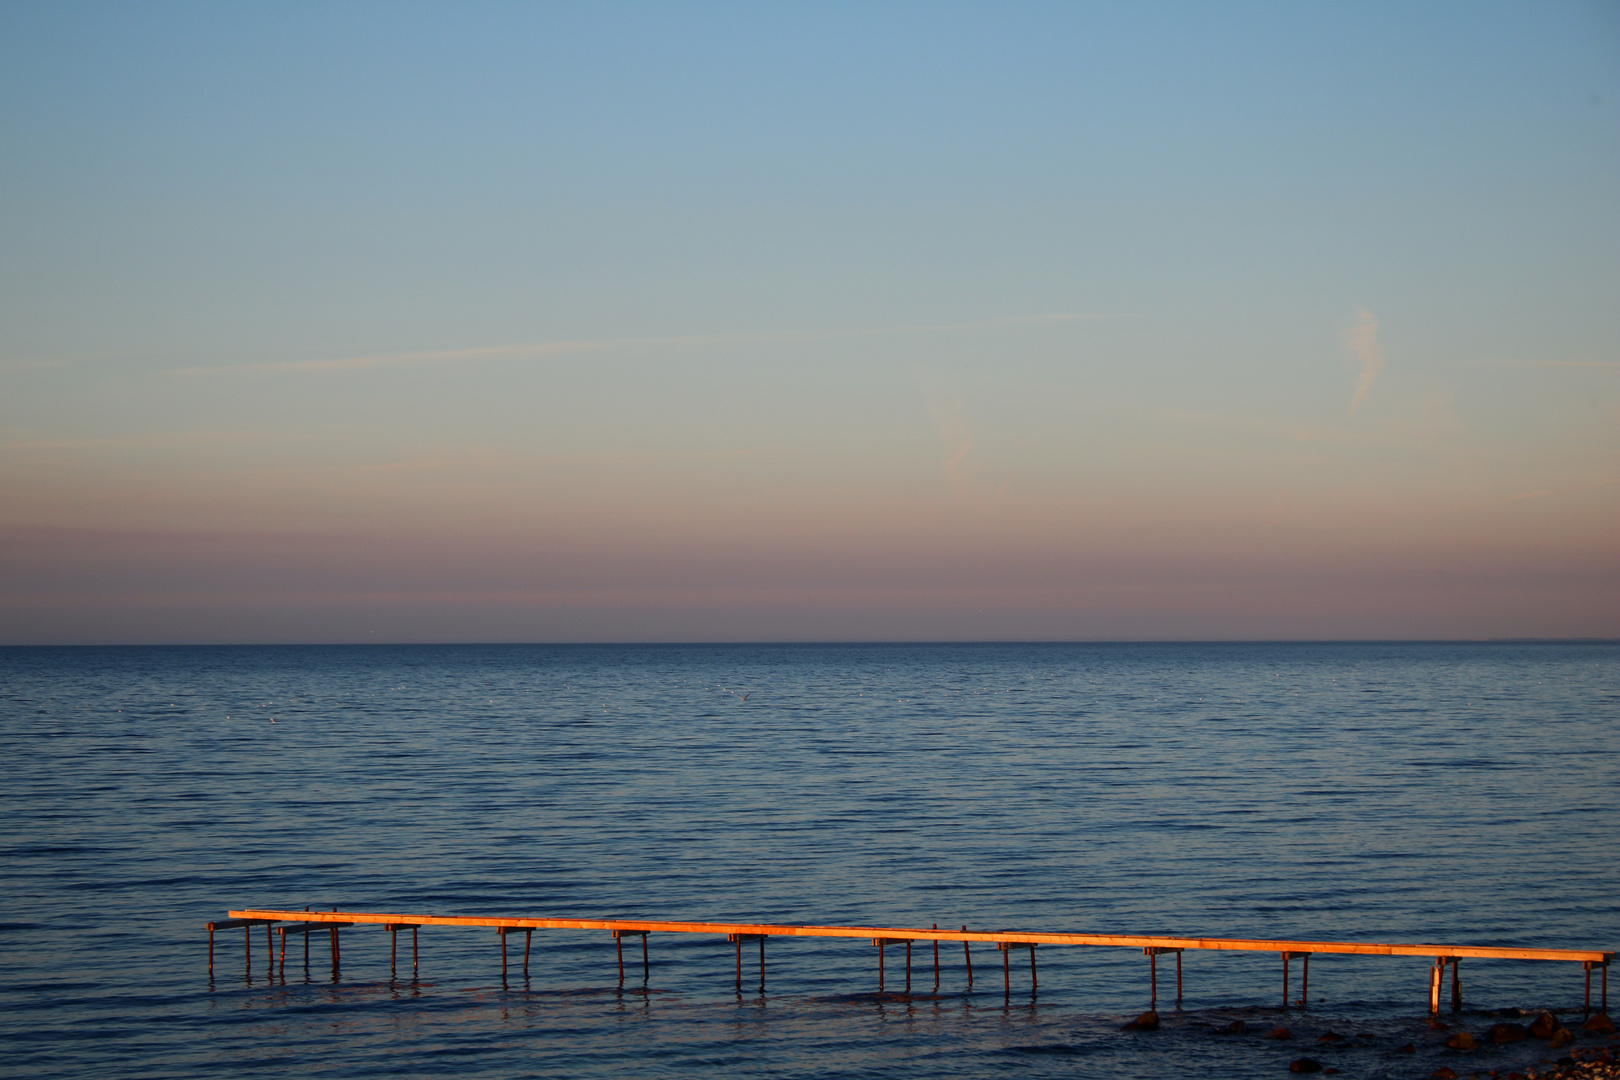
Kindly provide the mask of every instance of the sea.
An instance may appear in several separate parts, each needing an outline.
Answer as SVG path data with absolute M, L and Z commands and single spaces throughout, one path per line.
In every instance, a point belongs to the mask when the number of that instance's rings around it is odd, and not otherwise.
M 4 1075 L 23 1077 L 1057 1077 L 1281 1077 L 1302 1057 L 1349 1078 L 1421 1078 L 1446 1065 L 1463 1075 L 1536 1069 L 1561 1053 L 1536 1040 L 1457 1052 L 1444 1039 L 1545 1008 L 1579 1029 L 1587 980 L 1579 962 L 1462 961 L 1463 1010 L 1427 1016 L 1428 958 L 1316 954 L 1303 1003 L 1296 960 L 1286 1001 L 1277 953 L 1185 952 L 1177 1003 L 1174 955 L 1151 960 L 1138 948 L 1040 946 L 1036 986 L 1023 952 L 1005 969 L 995 947 L 917 946 L 907 993 L 902 948 L 888 947 L 880 993 L 877 949 L 866 939 L 771 938 L 761 987 L 756 945 L 748 945 L 739 989 L 735 949 L 723 936 L 652 934 L 644 978 L 639 942 L 628 943 L 621 983 L 615 941 L 603 930 L 537 931 L 524 974 L 521 943 L 484 928 L 424 928 L 416 952 L 376 925 L 344 930 L 336 969 L 324 934 L 272 958 L 264 931 L 219 930 L 210 972 L 208 922 L 245 907 L 455 915 L 659 919 L 1602 949 L 1620 949 L 1620 642 L 550 645 L 21 648 L 0 649 L 0 1043 Z M 1156 962 L 1158 1031 L 1120 1029 L 1150 1005 Z

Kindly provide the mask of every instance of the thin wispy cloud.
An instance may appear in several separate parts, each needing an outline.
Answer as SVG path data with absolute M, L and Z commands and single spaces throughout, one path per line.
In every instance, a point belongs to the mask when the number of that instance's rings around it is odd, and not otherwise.
M 1365 309 L 1358 309 L 1358 322 L 1343 333 L 1348 348 L 1354 353 L 1361 363 L 1361 370 L 1356 391 L 1349 408 L 1349 413 L 1354 414 L 1364 401 L 1372 386 L 1387 366 L 1387 357 L 1377 338 L 1379 323 L 1375 316 Z
M 11 452 L 99 450 L 132 451 L 154 450 L 258 441 L 265 439 L 263 433 L 244 431 L 218 431 L 214 432 L 157 432 L 128 436 L 41 439 L 19 434 L 8 437 L 0 435 L 0 448 Z
M 1536 498 L 1582 491 L 1595 490 L 1620 484 L 1620 478 L 1563 486 L 1516 494 L 1505 498 L 1501 502 L 1513 502 Z
M 238 374 L 304 374 L 354 371 L 395 366 L 440 364 L 523 359 L 634 348 L 663 348 L 803 342 L 869 336 L 947 333 L 1049 323 L 1074 322 L 1123 317 L 1104 314 L 1063 313 L 1011 317 L 949 324 L 925 324 L 815 332 L 797 331 L 567 340 L 443 350 L 383 353 L 321 359 L 180 367 L 161 373 L 170 376 Z
M 1620 373 L 1620 360 L 1575 359 L 1549 360 L 1510 358 L 1497 358 L 1477 362 L 1493 366 L 1522 367 L 1548 369 L 1570 369 L 1603 370 Z
M 25 358 L 0 359 L 0 375 L 17 374 L 66 366 L 80 362 L 81 357 L 33 358 Z
M 959 497 L 967 496 L 971 491 L 965 463 L 973 448 L 973 436 L 967 421 L 964 403 L 959 395 L 940 391 L 931 391 L 924 396 L 947 453 L 941 463 L 941 469 L 953 493 Z

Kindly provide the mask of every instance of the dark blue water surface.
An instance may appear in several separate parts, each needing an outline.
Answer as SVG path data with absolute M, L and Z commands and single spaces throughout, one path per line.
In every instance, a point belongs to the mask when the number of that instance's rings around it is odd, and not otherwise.
M 1620 645 L 1530 644 L 545 646 L 0 649 L 4 889 L 0 899 L 0 1028 L 7 1074 L 23 1076 L 664 1076 L 873 1077 L 1286 1075 L 1289 1060 L 1312 1055 L 1351 1077 L 1424 1077 L 1443 1061 L 1463 1072 L 1519 1067 L 1552 1055 L 1538 1042 L 1457 1054 L 1425 1022 L 1427 959 L 1317 955 L 1308 1010 L 1281 1011 L 1281 963 L 1275 954 L 1188 952 L 1179 1012 L 1171 958 L 1160 959 L 1162 1031 L 1117 1030 L 1149 1002 L 1148 961 L 1137 950 L 1042 947 L 1037 997 L 1021 964 L 1005 997 L 999 953 L 980 946 L 969 994 L 959 945 L 945 947 L 936 995 L 930 949 L 918 948 L 910 1000 L 893 950 L 885 997 L 876 996 L 876 950 L 863 940 L 772 940 L 764 994 L 753 970 L 737 995 L 732 947 L 719 937 L 654 935 L 645 989 L 637 948 L 623 989 L 606 932 L 538 932 L 528 974 L 501 979 L 499 938 L 490 929 L 426 929 L 418 974 L 389 975 L 389 934 L 373 926 L 346 931 L 338 977 L 320 938 L 306 970 L 301 944 L 272 972 L 260 929 L 248 972 L 241 931 L 222 932 L 212 980 L 203 923 L 244 905 L 444 914 L 658 918 L 1604 948 L 1620 947 Z M 1464 961 L 1465 1012 L 1445 1021 L 1479 1031 L 1509 1007 L 1581 1010 L 1579 964 Z M 1213 1033 L 1232 1019 L 1293 1030 L 1289 1042 Z

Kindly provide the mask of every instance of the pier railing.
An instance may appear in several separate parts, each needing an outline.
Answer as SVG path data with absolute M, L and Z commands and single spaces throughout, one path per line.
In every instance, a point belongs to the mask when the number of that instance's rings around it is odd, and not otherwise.
M 1036 978 L 1035 951 L 1037 946 L 1087 946 L 1141 949 L 1150 960 L 1150 1000 L 1157 1005 L 1157 957 L 1172 953 L 1176 958 L 1178 1003 L 1181 998 L 1181 954 L 1185 951 L 1237 951 L 1277 953 L 1283 961 L 1284 1005 L 1288 1004 L 1290 961 L 1302 960 L 1300 1005 L 1308 993 L 1309 959 L 1312 954 L 1339 954 L 1431 957 L 1428 1001 L 1430 1013 L 1439 1011 L 1446 966 L 1451 968 L 1452 1008 L 1460 1010 L 1462 999 L 1457 965 L 1462 959 L 1480 958 L 1581 963 L 1586 979 L 1586 1013 L 1591 1014 L 1592 971 L 1600 971 L 1600 1012 L 1606 1014 L 1607 969 L 1615 955 L 1614 951 L 1436 944 L 1410 944 L 1026 931 L 839 926 L 698 921 L 481 916 L 447 916 L 339 911 L 322 912 L 250 908 L 230 911 L 228 920 L 208 923 L 211 973 L 215 929 L 264 926 L 274 959 L 273 934 L 281 933 L 281 963 L 285 963 L 286 936 L 303 935 L 307 959 L 309 933 L 329 930 L 335 972 L 338 959 L 338 929 L 365 924 L 377 924 L 394 934 L 391 956 L 397 958 L 398 931 L 411 930 L 414 968 L 418 929 L 429 926 L 494 928 L 500 934 L 503 974 L 507 963 L 506 938 L 515 932 L 525 934 L 524 967 L 526 975 L 529 939 L 536 930 L 594 930 L 611 932 L 619 950 L 619 979 L 623 983 L 623 938 L 641 938 L 644 978 L 648 974 L 647 935 L 667 933 L 725 936 L 736 948 L 738 991 L 742 984 L 742 944 L 757 941 L 760 952 L 760 980 L 763 989 L 765 940 L 772 937 L 865 938 L 878 948 L 880 992 L 884 981 L 883 953 L 887 946 L 904 946 L 906 954 L 906 989 L 910 990 L 912 945 L 925 942 L 933 947 L 935 988 L 938 984 L 938 946 L 942 943 L 961 943 L 972 987 L 971 943 L 994 944 L 1002 954 L 1005 986 L 1010 994 L 1010 953 L 1028 949 L 1033 990 Z M 251 941 L 245 944 L 251 964 Z

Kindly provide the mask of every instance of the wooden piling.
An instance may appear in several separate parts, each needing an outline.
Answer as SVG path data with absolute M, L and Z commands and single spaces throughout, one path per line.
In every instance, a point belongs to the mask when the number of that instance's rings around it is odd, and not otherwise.
M 906 972 L 906 984 L 907 994 L 910 990 L 910 947 L 912 938 L 886 938 L 878 937 L 872 939 L 872 945 L 878 949 L 879 969 L 879 992 L 883 993 L 885 989 L 885 947 L 892 944 L 897 945 L 904 944 L 907 949 Z
M 644 984 L 648 982 L 650 972 L 647 940 L 649 931 L 641 930 L 616 930 L 612 931 L 615 940 L 627 936 L 635 936 L 641 939 L 643 958 L 643 978 Z M 622 959 L 622 947 L 621 945 L 620 960 L 620 979 L 621 985 L 623 980 Z
M 754 933 L 734 933 L 728 935 L 728 940 L 734 943 L 736 947 L 736 993 L 741 994 L 742 969 L 741 954 L 742 943 L 749 941 L 757 941 L 759 946 L 759 981 L 760 993 L 764 994 L 765 982 L 765 969 L 764 940 L 766 935 Z
M 1010 1000 L 1010 953 L 1016 949 L 1028 949 L 1030 958 L 1032 983 L 1032 997 L 1038 992 L 1038 974 L 1035 956 L 1036 943 L 1027 941 L 1006 941 L 998 943 L 998 948 L 1002 951 L 1004 959 L 1004 974 L 1005 994 Z
M 401 922 L 388 922 L 383 924 L 383 928 L 390 933 L 391 939 L 390 959 L 391 963 L 391 976 L 397 973 L 396 961 L 397 957 L 397 935 L 399 931 L 409 929 L 412 934 L 412 958 L 413 980 L 417 974 L 418 966 L 417 932 L 419 928 L 418 924 Z

